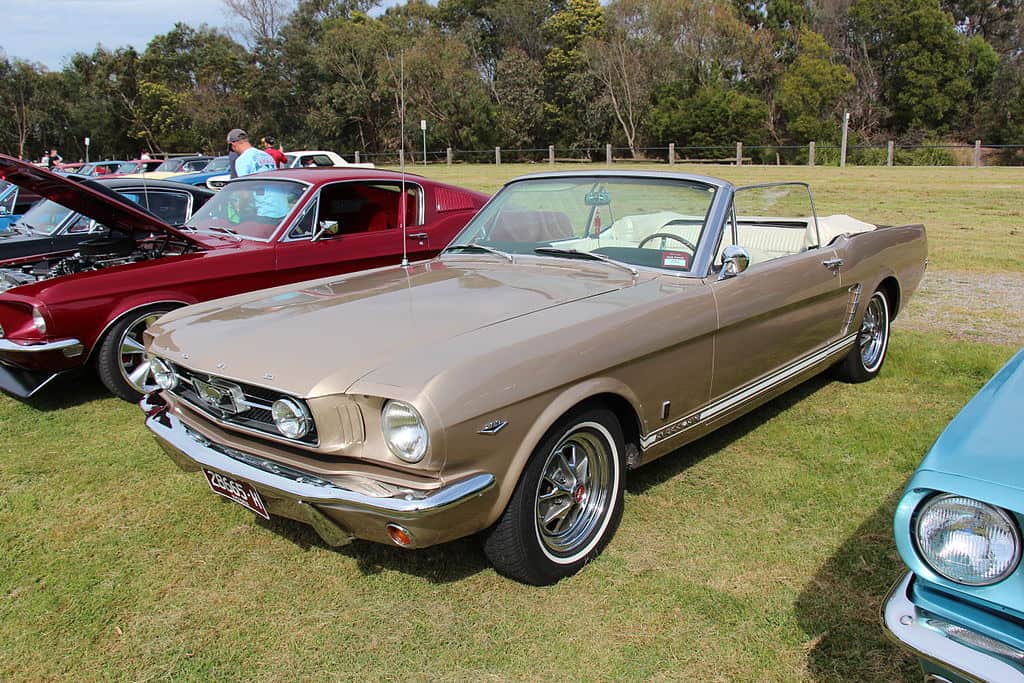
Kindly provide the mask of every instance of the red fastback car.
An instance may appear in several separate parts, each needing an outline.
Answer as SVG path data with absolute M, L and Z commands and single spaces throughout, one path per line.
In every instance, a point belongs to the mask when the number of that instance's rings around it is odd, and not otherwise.
M 174 228 L 142 209 L 14 158 L 0 155 L 0 177 L 88 216 L 111 229 L 109 236 L 81 245 L 77 253 L 14 263 L 0 261 L 0 390 L 26 399 L 60 375 L 93 364 L 109 391 L 127 400 L 136 400 L 154 387 L 142 342 L 143 331 L 162 314 L 177 307 L 244 292 L 341 273 L 430 258 L 440 252 L 487 199 L 487 195 L 409 175 L 363 168 L 286 169 L 236 179 L 194 214 L 184 227 Z

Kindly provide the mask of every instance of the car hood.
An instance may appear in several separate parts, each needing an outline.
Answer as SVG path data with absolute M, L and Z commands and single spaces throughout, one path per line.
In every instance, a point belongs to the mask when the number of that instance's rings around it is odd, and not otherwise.
M 1024 410 L 1024 350 L 1021 350 L 992 378 L 949 424 L 934 444 L 919 468 L 919 472 L 929 471 L 957 478 L 987 482 L 1024 491 L 1024 422 L 1020 419 Z
M 8 156 L 0 155 L 0 178 L 27 189 L 111 228 L 127 233 L 147 234 L 154 233 L 169 233 L 182 240 L 201 247 L 201 243 L 182 231 L 178 230 L 151 214 L 130 204 L 107 188 L 81 180 L 73 180 Z
M 435 260 L 406 268 L 396 267 L 293 285 L 192 306 L 168 314 L 149 330 L 152 351 L 186 367 L 307 397 L 343 391 L 375 369 L 440 342 L 515 318 L 631 285 L 634 281 L 629 275 L 601 266 L 592 268 L 575 262 L 565 265 L 471 263 Z

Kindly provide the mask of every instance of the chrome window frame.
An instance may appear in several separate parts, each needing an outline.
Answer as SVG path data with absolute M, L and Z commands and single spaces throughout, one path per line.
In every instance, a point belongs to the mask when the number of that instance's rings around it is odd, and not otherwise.
M 394 184 L 400 193 L 403 183 L 401 179 L 394 180 L 390 179 L 364 179 L 346 179 L 326 182 L 318 185 L 312 199 L 307 202 L 307 206 L 314 204 L 318 207 L 323 188 L 336 185 L 358 183 L 364 184 L 387 185 Z M 413 225 L 406 225 L 406 228 L 415 227 L 421 227 L 425 225 L 426 188 L 418 182 L 406 180 L 404 184 L 407 192 L 410 186 L 415 186 L 419 193 L 419 204 L 417 210 L 417 222 Z M 312 237 L 288 237 L 291 231 L 304 216 L 306 208 L 294 215 L 284 232 L 278 240 L 281 243 L 309 242 Z M 352 237 L 363 233 L 351 233 L 347 235 L 339 235 L 324 239 L 330 240 L 336 237 Z

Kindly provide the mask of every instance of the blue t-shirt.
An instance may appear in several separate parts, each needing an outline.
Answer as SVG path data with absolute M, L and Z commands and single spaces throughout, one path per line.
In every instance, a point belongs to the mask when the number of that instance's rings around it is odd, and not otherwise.
M 276 163 L 272 157 L 265 152 L 254 147 L 250 147 L 239 155 L 235 163 L 236 172 L 239 177 L 270 170 L 274 170 L 277 168 Z

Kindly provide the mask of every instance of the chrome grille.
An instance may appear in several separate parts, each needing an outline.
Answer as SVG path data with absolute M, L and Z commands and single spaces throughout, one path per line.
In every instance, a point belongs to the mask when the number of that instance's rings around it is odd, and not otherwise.
M 288 439 L 279 432 L 273 420 L 271 409 L 274 402 L 280 398 L 293 396 L 265 388 L 225 379 L 217 376 L 190 370 L 174 363 L 167 362 L 179 379 L 179 385 L 170 393 L 182 399 L 195 409 L 221 422 L 264 433 L 278 438 L 317 446 L 319 439 L 315 424 L 306 435 L 299 439 Z M 224 392 L 225 400 L 215 404 L 200 389 L 204 383 Z

